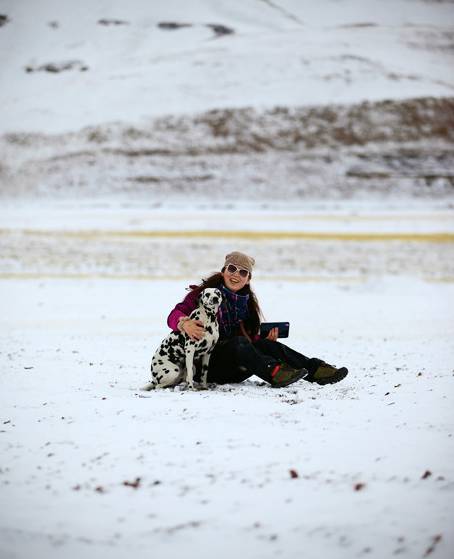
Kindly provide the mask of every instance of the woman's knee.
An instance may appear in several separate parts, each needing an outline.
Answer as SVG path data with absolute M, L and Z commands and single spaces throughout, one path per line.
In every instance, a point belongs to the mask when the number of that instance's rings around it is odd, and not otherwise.
M 252 348 L 252 344 L 248 339 L 243 336 L 236 336 L 230 340 L 230 347 L 231 351 L 237 355 L 241 355 L 248 351 Z
M 233 346 L 238 347 L 243 347 L 251 345 L 251 343 L 246 337 L 242 336 L 235 336 L 230 340 Z
M 274 349 L 282 344 L 279 343 L 279 342 L 266 339 L 260 339 L 255 342 L 254 343 L 255 346 L 261 349 L 267 349 L 265 348 Z
M 241 362 L 245 356 L 251 351 L 255 351 L 250 341 L 246 338 L 242 336 L 236 336 L 221 344 L 215 354 L 213 351 L 213 356 L 216 360 L 219 358 L 232 364 Z

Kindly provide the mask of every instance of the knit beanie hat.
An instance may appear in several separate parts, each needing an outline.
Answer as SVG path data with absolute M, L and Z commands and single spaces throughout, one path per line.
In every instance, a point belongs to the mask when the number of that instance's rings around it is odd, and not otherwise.
M 248 270 L 251 275 L 252 273 L 252 269 L 255 263 L 255 259 L 243 253 L 236 251 L 233 252 L 226 255 L 225 260 L 224 267 L 228 266 L 229 264 L 233 264 L 238 267 Z

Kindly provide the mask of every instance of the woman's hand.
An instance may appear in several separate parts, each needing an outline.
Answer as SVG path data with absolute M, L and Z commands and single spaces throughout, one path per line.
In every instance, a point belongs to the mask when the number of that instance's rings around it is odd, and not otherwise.
M 203 323 L 199 320 L 188 320 L 182 323 L 182 327 L 183 331 L 193 340 L 197 341 L 204 337 L 205 331 Z
M 269 331 L 268 336 L 265 338 L 272 341 L 276 341 L 278 337 L 278 333 L 279 331 L 277 327 L 275 327 Z
M 250 343 L 252 341 L 251 338 L 247 332 L 245 328 L 244 323 L 243 321 L 240 321 L 239 325 L 241 333 Z

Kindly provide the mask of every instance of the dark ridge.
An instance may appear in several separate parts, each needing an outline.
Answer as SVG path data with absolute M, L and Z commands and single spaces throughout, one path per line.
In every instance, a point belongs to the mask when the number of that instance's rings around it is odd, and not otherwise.
M 122 20 L 105 18 L 98 20 L 97 24 L 106 26 L 115 25 L 115 26 L 122 25 L 129 25 L 129 22 Z
M 211 174 L 206 174 L 204 175 L 184 175 L 176 177 L 172 177 L 148 176 L 143 176 L 129 177 L 127 181 L 144 184 L 152 183 L 169 183 L 181 181 L 182 182 L 201 182 L 211 180 L 215 177 Z
M 215 34 L 218 37 L 227 35 L 235 33 L 233 29 L 228 27 L 221 24 L 206 24 L 206 26 L 210 28 Z
M 260 152 L 272 150 L 296 150 L 300 144 L 307 148 L 341 145 L 350 146 L 364 146 L 371 142 L 404 141 L 418 141 L 422 139 L 437 138 L 450 141 L 454 139 L 454 98 L 422 98 L 399 101 L 391 100 L 376 102 L 366 102 L 349 106 L 337 105 L 294 108 L 277 107 L 263 112 L 245 109 L 233 110 L 229 109 L 208 111 L 195 117 L 193 121 L 195 127 L 204 126 L 218 142 L 215 149 Z
M 108 153 L 118 155 L 135 158 L 138 157 L 165 156 L 171 156 L 175 154 L 175 150 L 165 149 L 122 149 L 108 148 L 103 150 L 104 153 Z
M 47 63 L 37 66 L 27 65 L 24 70 L 28 73 L 43 71 L 51 73 L 59 73 L 64 71 L 73 70 L 78 70 L 82 72 L 89 70 L 88 66 L 81 61 L 77 60 L 70 61 L 56 62 Z
M 338 26 L 340 28 L 360 28 L 377 27 L 378 25 L 377 23 L 369 22 L 358 22 L 356 23 L 346 24 Z
M 191 27 L 193 25 L 189 23 L 168 22 L 159 22 L 158 24 L 158 28 L 165 30 L 175 30 L 187 27 Z

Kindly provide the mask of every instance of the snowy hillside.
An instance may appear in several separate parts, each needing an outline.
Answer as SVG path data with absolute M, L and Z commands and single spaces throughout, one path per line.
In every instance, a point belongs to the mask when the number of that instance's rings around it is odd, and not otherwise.
M 370 197 L 439 199 L 451 203 L 454 180 L 452 138 L 454 115 L 452 97 L 454 90 L 453 68 L 454 4 L 419 0 L 326 0 L 321 4 L 307 0 L 219 2 L 171 0 L 167 2 L 64 2 L 41 0 L 31 3 L 2 0 L 0 33 L 1 131 L 0 194 L 3 199 L 101 199 L 156 204 L 181 202 L 182 197 L 200 203 L 208 194 L 213 203 L 246 200 L 270 203 L 285 199 L 293 203 Z
M 140 124 L 143 118 L 171 114 L 202 112 L 212 108 L 295 106 L 434 96 L 452 96 L 454 92 L 453 62 L 454 6 L 451 1 L 407 0 L 240 0 L 165 0 L 98 1 L 88 0 L 36 0 L 32 1 L 0 0 L 0 11 L 6 18 L 0 29 L 1 132 L 33 131 L 38 132 L 62 132 L 114 121 Z
M 41 0 L 32 3 L 1 0 L 3 18 L 0 30 L 1 131 L 0 196 L 4 199 L 84 199 L 157 205 L 187 202 L 202 203 L 208 195 L 212 203 L 247 201 L 271 204 L 285 200 L 295 204 L 343 199 L 419 199 L 452 202 L 453 190 L 454 68 L 454 3 L 417 0 L 326 0 L 322 3 L 308 1 L 202 1 L 64 2 Z

